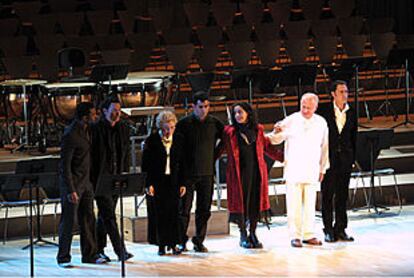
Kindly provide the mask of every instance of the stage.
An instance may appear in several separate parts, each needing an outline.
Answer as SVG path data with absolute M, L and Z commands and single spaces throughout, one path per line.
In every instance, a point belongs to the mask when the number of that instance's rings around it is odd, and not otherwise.
M 400 215 L 378 216 L 366 211 L 349 212 L 349 225 L 348 232 L 357 239 L 352 243 L 339 242 L 327 244 L 317 247 L 292 248 L 289 241 L 285 216 L 273 217 L 270 231 L 264 226 L 259 227 L 258 236 L 265 246 L 263 250 L 248 250 L 238 247 L 238 230 L 232 225 L 230 235 L 220 236 L 209 236 L 205 243 L 211 252 L 205 254 L 195 253 L 189 243 L 190 251 L 179 256 L 168 255 L 161 257 L 156 254 L 158 247 L 145 244 L 127 242 L 127 249 L 136 256 L 126 263 L 127 276 L 299 276 L 414 276 L 412 244 L 414 232 L 414 206 L 405 206 Z M 57 266 L 55 259 L 57 248 L 50 246 L 35 247 L 35 276 L 92 276 L 97 277 L 120 276 L 120 262 L 112 262 L 106 265 L 89 265 L 80 263 L 79 244 L 79 237 L 75 236 L 72 248 L 74 269 L 63 269 Z M 20 248 L 27 244 L 27 240 L 14 240 L 0 247 L 0 276 L 29 276 L 29 251 Z M 316 223 L 317 236 L 322 238 L 322 223 L 318 217 Z M 112 258 L 116 258 L 110 247 L 107 253 Z M 399 209 L 392 207 L 390 211 L 396 213 Z

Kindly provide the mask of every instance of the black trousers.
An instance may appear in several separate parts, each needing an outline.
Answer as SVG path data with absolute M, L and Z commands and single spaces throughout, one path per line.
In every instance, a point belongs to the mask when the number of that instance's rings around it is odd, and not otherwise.
M 207 223 L 211 215 L 211 208 L 213 188 L 213 176 L 202 176 L 200 177 L 195 177 L 192 182 L 187 188 L 186 194 L 180 199 L 179 214 L 179 229 L 181 236 L 180 240 L 182 244 L 185 244 L 188 240 L 187 232 L 190 219 L 192 205 L 194 196 L 194 192 L 196 192 L 196 209 L 195 214 L 196 234 L 193 238 L 193 241 L 197 243 L 202 243 L 205 239 L 207 228 Z
M 327 171 L 324 179 L 321 184 L 322 200 L 322 215 L 325 233 L 328 232 L 343 232 L 347 227 L 347 216 L 346 209 L 347 205 L 350 176 L 351 172 L 340 171 L 334 168 Z M 335 215 L 335 222 L 333 225 L 333 215 Z
M 82 257 L 83 260 L 91 260 L 96 257 L 97 251 L 95 232 L 95 222 L 96 222 L 94 213 L 93 204 L 94 196 L 92 188 L 78 192 L 79 196 L 79 203 L 77 204 L 70 203 L 67 197 L 68 192 L 61 192 L 61 203 L 62 209 L 59 227 L 59 248 L 57 258 L 58 263 L 71 262 L 71 257 L 70 252 L 73 235 L 72 234 L 75 217 L 76 213 L 80 231 L 80 245 Z
M 96 197 L 96 201 L 98 209 L 98 217 L 96 225 L 97 245 L 98 253 L 103 253 L 105 248 L 107 244 L 107 235 L 109 235 L 115 253 L 120 257 L 125 253 L 125 249 L 124 242 L 121 242 L 121 238 L 116 220 L 116 216 L 115 212 L 116 206 L 118 200 L 118 196 L 114 196 L 110 197 Z

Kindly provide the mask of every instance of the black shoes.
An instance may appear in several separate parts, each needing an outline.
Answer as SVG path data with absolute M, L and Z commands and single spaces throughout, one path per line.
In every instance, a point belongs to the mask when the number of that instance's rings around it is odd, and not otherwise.
M 192 240 L 194 246 L 194 250 L 195 252 L 206 253 L 208 252 L 208 249 L 202 244 L 204 243 L 198 242 L 194 237 Z
M 257 249 L 261 249 L 263 248 L 263 244 L 259 241 L 256 235 L 257 234 L 250 234 L 249 239 L 251 243 L 252 247 L 252 248 Z
M 332 243 L 337 241 L 337 240 L 333 232 L 325 232 L 325 239 L 324 237 L 325 242 Z
M 68 262 L 58 262 L 58 266 L 62 268 L 73 268 L 74 266 L 70 261 Z
M 347 235 L 345 231 L 341 232 L 335 234 L 337 239 L 341 241 L 352 242 L 354 241 L 354 238 L 351 236 Z
M 164 256 L 166 253 L 165 246 L 159 246 L 158 255 L 160 256 Z
M 296 248 L 300 248 L 303 247 L 303 246 L 300 239 L 292 239 L 291 242 L 291 246 Z
M 118 259 L 119 261 L 123 261 L 122 260 L 126 261 L 134 257 L 134 255 L 130 253 L 126 252 L 123 254 L 123 257 L 119 256 Z

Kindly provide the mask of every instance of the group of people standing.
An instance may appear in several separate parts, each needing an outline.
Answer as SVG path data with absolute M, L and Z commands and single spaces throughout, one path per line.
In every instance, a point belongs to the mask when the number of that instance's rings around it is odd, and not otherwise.
M 194 196 L 196 194 L 195 233 L 191 240 L 195 252 L 209 252 L 204 243 L 211 211 L 215 162 L 223 153 L 227 154 L 226 180 L 229 221 L 237 224 L 240 231 L 240 246 L 244 248 L 263 248 L 256 234 L 257 223 L 270 212 L 268 189 L 268 168 L 264 156 L 284 162 L 284 177 L 287 187 L 286 199 L 289 231 L 292 247 L 300 247 L 304 244 L 319 245 L 323 243 L 314 236 L 314 224 L 317 186 L 321 183 L 322 201 L 322 215 L 326 242 L 354 241 L 345 231 L 347 224 L 346 206 L 349 178 L 354 161 L 357 126 L 354 110 L 347 104 L 348 88 L 344 81 L 335 81 L 331 89 L 332 103 L 317 111 L 319 99 L 315 93 L 305 93 L 301 98 L 300 111 L 292 114 L 276 124 L 272 132 L 265 134 L 263 125 L 259 124 L 251 105 L 244 103 L 235 103 L 230 110 L 230 124 L 226 126 L 217 118 L 209 114 L 210 105 L 207 92 L 198 92 L 193 95 L 192 112 L 178 121 L 173 112 L 164 110 L 157 116 L 156 125 L 157 129 L 145 140 L 142 159 L 142 171 L 146 173 L 146 184 L 148 219 L 148 242 L 158 246 L 158 254 L 162 256 L 169 250 L 176 255 L 186 251 L 189 238 L 187 233 Z M 62 145 L 61 188 L 62 192 L 62 218 L 59 231 L 60 236 L 58 262 L 70 262 L 70 245 L 74 214 L 77 206 L 81 235 L 82 262 L 98 263 L 111 260 L 105 255 L 106 233 L 110 236 L 115 252 L 122 261 L 133 256 L 126 251 L 124 243 L 120 239 L 115 216 L 116 196 L 96 198 L 98 209 L 98 221 L 95 229 L 93 210 L 93 191 L 103 174 L 113 174 L 127 172 L 129 167 L 127 161 L 129 140 L 128 129 L 120 120 L 120 106 L 118 101 L 110 100 L 101 107 L 103 116 L 97 123 L 89 124 L 93 119 L 93 106 L 81 103 L 78 107 L 76 120 L 67 128 Z M 284 141 L 284 152 L 276 146 Z M 85 206 L 89 213 L 80 212 Z

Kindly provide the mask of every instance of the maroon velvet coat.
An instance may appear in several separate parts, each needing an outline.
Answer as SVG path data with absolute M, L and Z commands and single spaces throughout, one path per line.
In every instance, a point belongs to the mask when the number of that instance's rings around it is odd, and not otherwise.
M 232 213 L 244 213 L 243 200 L 242 184 L 241 182 L 239 149 L 236 131 L 235 127 L 229 125 L 225 127 L 223 135 L 224 147 L 228 157 L 227 162 L 226 176 L 227 188 L 228 210 Z M 268 172 L 266 163 L 264 159 L 264 152 L 272 158 L 279 161 L 283 161 L 283 155 L 282 151 L 271 145 L 269 140 L 264 135 L 263 126 L 259 124 L 257 129 L 258 129 L 256 144 L 257 157 L 261 180 L 260 187 L 260 211 L 264 211 L 269 210 L 270 204 L 268 194 Z

